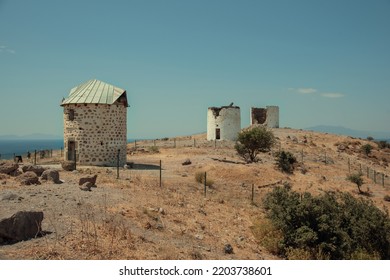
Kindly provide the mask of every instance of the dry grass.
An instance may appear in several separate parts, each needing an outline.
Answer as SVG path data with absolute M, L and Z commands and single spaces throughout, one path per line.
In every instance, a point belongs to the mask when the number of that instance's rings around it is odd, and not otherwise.
M 284 174 L 276 169 L 273 155 L 280 147 L 275 147 L 272 152 L 259 155 L 261 162 L 247 165 L 216 161 L 211 158 L 240 161 L 233 148 L 234 143 L 218 143 L 216 150 L 213 144 L 196 137 L 196 147 L 191 147 L 194 138 L 182 138 L 187 142 L 181 146 L 177 138 L 177 149 L 168 141 L 156 141 L 160 153 L 136 153 L 128 156 L 128 160 L 137 163 L 157 165 L 162 161 L 162 188 L 159 181 L 159 170 L 121 170 L 118 180 L 115 168 L 80 167 L 78 173 L 61 172 L 61 176 L 69 186 L 53 187 L 42 185 L 38 194 L 30 199 L 28 195 L 20 204 L 45 200 L 45 228 L 53 232 L 43 237 L 0 249 L 0 254 L 20 259 L 268 259 L 277 258 L 280 235 L 262 215 L 261 201 L 264 195 L 278 182 L 288 182 L 295 191 L 308 191 L 314 194 L 328 190 L 356 192 L 356 186 L 344 179 L 348 173 L 347 159 L 352 156 L 354 161 L 372 165 L 380 170 L 388 172 L 388 168 L 371 162 L 369 158 L 360 159 L 357 154 L 348 154 L 354 145 L 346 152 L 339 152 L 334 143 L 356 142 L 346 137 L 280 128 L 276 133 L 281 149 L 292 152 L 301 161 L 302 150 L 306 173 Z M 389 203 L 383 200 L 385 195 L 390 195 L 389 187 L 374 185 L 370 179 L 365 179 L 372 192 L 372 200 L 380 207 L 389 208 Z M 78 189 L 79 176 L 98 174 L 97 188 L 85 194 Z M 194 181 L 195 175 L 205 173 L 213 182 L 205 198 L 203 185 Z M 36 192 L 33 188 L 22 188 L 9 177 L 2 177 L 6 184 L 0 186 L 4 190 L 29 190 Z M 307 252 L 290 251 L 287 257 L 292 259 L 308 258 Z M 65 198 L 71 196 L 76 198 L 69 204 L 58 204 L 58 196 Z M 232 245 L 235 253 L 231 255 L 224 254 L 223 247 L 228 243 Z M 147 149 L 155 144 L 151 142 L 137 142 L 138 147 Z M 327 164 L 320 161 L 325 152 L 335 163 Z M 193 164 L 183 167 L 181 163 L 188 157 Z M 299 142 L 294 142 L 286 136 L 295 136 Z M 254 204 L 250 201 L 254 184 Z M 302 143 L 305 135 L 307 143 Z M 166 147 L 158 145 L 162 142 Z

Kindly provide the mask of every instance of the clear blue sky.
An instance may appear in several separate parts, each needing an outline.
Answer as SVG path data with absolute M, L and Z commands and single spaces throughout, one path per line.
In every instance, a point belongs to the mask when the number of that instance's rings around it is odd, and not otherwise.
M 57 1 L 53 0 L 0 0 L 0 134 L 17 134 L 44 133 L 62 136 L 63 127 L 61 99 L 67 96 L 71 88 L 90 79 L 96 78 L 127 90 L 130 106 L 128 110 L 128 138 L 154 138 L 189 134 L 206 131 L 207 107 L 222 106 L 232 102 L 241 107 L 242 127 L 249 125 L 249 111 L 251 106 L 279 105 L 280 109 L 280 125 L 299 128 L 321 125 L 339 125 L 361 130 L 390 131 L 390 0 L 356 0 L 239 0 L 164 0 Z

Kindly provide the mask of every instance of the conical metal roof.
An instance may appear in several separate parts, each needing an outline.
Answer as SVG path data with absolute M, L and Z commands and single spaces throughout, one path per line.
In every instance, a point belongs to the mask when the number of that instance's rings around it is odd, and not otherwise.
M 125 90 L 106 83 L 99 80 L 94 79 L 86 82 L 72 89 L 71 90 L 68 97 L 62 101 L 61 106 L 68 104 L 107 104 L 111 105 L 120 97 L 125 93 L 126 103 L 127 107 L 127 99 Z

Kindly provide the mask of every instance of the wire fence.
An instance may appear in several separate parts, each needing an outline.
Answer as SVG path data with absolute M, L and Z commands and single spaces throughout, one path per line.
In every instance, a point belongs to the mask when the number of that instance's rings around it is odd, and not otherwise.
M 32 163 L 36 164 L 40 162 L 44 162 L 55 158 L 59 158 L 63 156 L 63 150 L 62 148 L 57 150 L 55 149 L 43 149 L 23 152 L 13 153 L 0 153 L 0 160 L 12 160 L 16 162 L 17 163 Z

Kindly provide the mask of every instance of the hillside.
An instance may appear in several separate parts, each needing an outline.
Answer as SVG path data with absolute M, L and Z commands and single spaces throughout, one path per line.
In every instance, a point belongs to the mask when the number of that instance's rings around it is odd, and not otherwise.
M 65 183 L 58 185 L 47 183 L 35 186 L 20 186 L 13 176 L 0 175 L 0 212 L 10 214 L 20 210 L 44 210 L 43 229 L 49 233 L 43 237 L 0 247 L 0 258 L 9 259 L 278 259 L 260 246 L 252 231 L 254 223 L 263 216 L 262 197 L 274 187 L 289 182 L 293 190 L 318 194 L 327 190 L 348 192 L 359 197 L 356 186 L 346 180 L 347 173 L 361 170 L 365 175 L 363 189 L 371 192 L 369 197 L 379 208 L 389 210 L 390 204 L 384 200 L 384 195 L 390 195 L 390 180 L 389 176 L 390 149 L 377 149 L 376 143 L 350 137 L 309 131 L 289 129 L 273 129 L 279 142 L 270 153 L 260 154 L 260 162 L 246 165 L 237 155 L 231 142 L 207 142 L 204 135 L 138 142 L 128 145 L 128 161 L 133 163 L 133 169 L 121 169 L 117 180 L 116 168 L 79 167 L 77 172 L 60 171 L 60 177 Z M 273 153 L 279 150 L 291 151 L 300 163 L 293 174 L 285 174 L 276 169 Z M 81 191 L 77 183 L 81 176 L 98 174 L 97 187 L 90 192 Z M 215 183 L 204 192 L 204 186 L 194 180 L 197 172 L 207 172 L 207 177 Z M 360 152 L 360 147 L 368 143 L 375 147 L 369 157 Z M 41 165 L 59 168 L 58 161 L 52 159 Z M 227 243 L 233 247 L 233 254 L 226 254 L 224 248 Z M 6 193 L 16 194 L 17 199 L 3 199 Z M 162 186 L 159 181 L 160 175 L 159 169 L 160 159 L 162 163 Z M 188 165 L 181 165 L 188 159 L 192 162 Z M 252 184 L 254 188 L 254 200 L 252 204 Z

